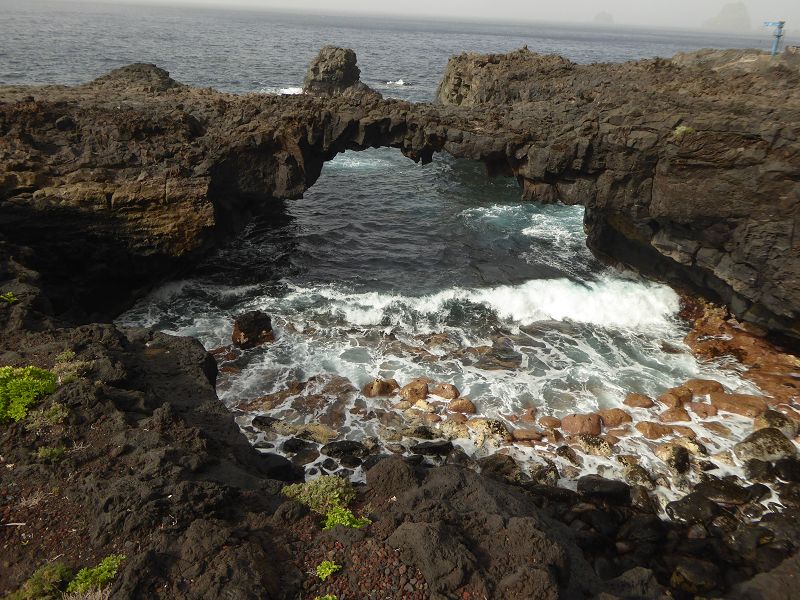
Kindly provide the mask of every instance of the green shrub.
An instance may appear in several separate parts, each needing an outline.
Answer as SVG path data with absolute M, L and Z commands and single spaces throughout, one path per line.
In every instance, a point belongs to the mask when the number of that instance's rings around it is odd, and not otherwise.
M 39 409 L 28 412 L 27 421 L 25 427 L 28 431 L 39 432 L 49 427 L 53 427 L 62 423 L 69 414 L 69 410 L 64 404 L 55 402 L 48 409 Z
M 323 476 L 312 481 L 301 484 L 294 484 L 283 487 L 282 494 L 308 507 L 313 511 L 322 515 L 327 515 L 332 509 L 345 507 L 356 498 L 356 492 L 349 480 L 336 476 Z
M 72 577 L 71 569 L 60 563 L 51 563 L 39 567 L 25 583 L 16 591 L 5 596 L 3 600 L 55 600 L 61 597 L 61 592 L 66 584 Z
M 74 351 L 68 349 L 55 357 L 55 364 L 52 370 L 57 377 L 60 384 L 64 385 L 73 381 L 84 375 L 87 370 L 92 366 L 92 362 L 75 360 L 76 356 Z
M 320 580 L 324 581 L 336 572 L 342 569 L 342 566 L 328 560 L 325 560 L 317 566 L 316 573 Z
M 32 366 L 17 368 L 5 366 L 0 368 L 0 423 L 11 420 L 19 421 L 27 415 L 29 407 L 43 397 L 54 392 L 57 386 L 56 376 L 52 373 Z
M 0 301 L 1 301 L 9 305 L 13 304 L 19 301 L 17 297 L 11 292 L 7 292 L 0 295 Z
M 695 130 L 691 127 L 686 125 L 681 124 L 675 128 L 673 133 L 674 137 L 679 139 L 686 135 L 694 133 Z
M 99 565 L 93 568 L 85 568 L 81 569 L 67 587 L 67 592 L 77 592 L 82 593 L 94 589 L 100 589 L 113 580 L 121 563 L 125 559 L 125 555 L 110 555 L 101 561 Z
M 65 448 L 61 447 L 40 447 L 34 454 L 35 459 L 48 464 L 56 464 L 63 460 L 65 453 Z
M 351 528 L 359 529 L 372 523 L 370 519 L 363 517 L 356 517 L 349 509 L 341 507 L 333 507 L 326 515 L 326 520 L 323 528 L 327 530 L 339 525 Z

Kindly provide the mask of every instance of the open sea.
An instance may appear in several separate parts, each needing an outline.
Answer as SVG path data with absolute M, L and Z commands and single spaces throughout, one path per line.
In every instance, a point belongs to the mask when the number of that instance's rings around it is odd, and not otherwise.
M 524 203 L 513 179 L 487 179 L 482 165 L 441 155 L 427 166 L 416 165 L 391 148 L 341 154 L 325 166 L 321 178 L 299 201 L 275 202 L 235 241 L 207 259 L 184 279 L 166 283 L 118 318 L 121 324 L 154 327 L 167 332 L 198 337 L 209 350 L 229 343 L 234 315 L 257 307 L 272 315 L 278 341 L 246 353 L 236 361 L 237 373 L 221 376 L 219 394 L 230 406 L 284 389 L 293 381 L 343 376 L 358 389 L 374 377 L 394 377 L 402 384 L 419 375 L 454 384 L 487 416 L 505 418 L 533 407 L 552 416 L 619 406 L 628 392 L 659 393 L 692 377 L 716 378 L 734 391 L 757 391 L 738 376 L 735 364 L 699 364 L 682 343 L 687 327 L 677 319 L 678 297 L 671 288 L 600 264 L 585 247 L 582 208 Z M 561 54 L 577 62 L 623 61 L 706 47 L 768 47 L 770 33 L 749 37 L 693 32 L 537 24 L 468 23 L 306 15 L 245 11 L 0 0 L 0 84 L 76 84 L 131 62 L 154 62 L 185 83 L 239 93 L 299 93 L 307 64 L 325 43 L 354 48 L 365 82 L 386 95 L 416 102 L 431 101 L 449 56 L 465 51 L 504 52 L 527 45 L 532 51 Z M 349 413 L 339 432 L 352 440 L 377 433 L 378 424 Z M 315 418 L 282 405 L 273 415 L 300 422 Z M 648 448 L 633 437 L 622 442 L 625 452 L 647 455 Z M 240 424 L 247 429 L 251 415 L 239 415 Z M 726 417 L 726 425 L 736 430 L 738 420 Z

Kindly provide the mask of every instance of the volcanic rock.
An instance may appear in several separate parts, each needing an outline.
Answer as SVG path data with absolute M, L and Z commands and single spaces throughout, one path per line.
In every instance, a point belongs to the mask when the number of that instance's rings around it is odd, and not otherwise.
M 792 439 L 797 435 L 798 429 L 797 423 L 785 415 L 775 410 L 767 410 L 755 418 L 753 424 L 753 429 L 758 430 L 766 428 L 775 428 L 781 431 L 787 438 Z
M 749 417 L 756 417 L 767 410 L 767 405 L 763 397 L 751 395 L 742 394 L 710 393 L 711 402 L 717 409 Z
M 274 341 L 275 337 L 272 328 L 271 318 L 266 314 L 261 311 L 255 310 L 240 315 L 235 319 L 232 340 L 235 345 L 243 349 L 250 349 L 268 342 Z
M 597 436 L 601 434 L 601 420 L 599 414 L 573 414 L 565 416 L 561 420 L 561 427 L 566 434 L 587 434 Z
M 795 456 L 797 452 L 795 445 L 777 428 L 764 428 L 754 432 L 742 441 L 736 444 L 733 450 L 735 454 L 741 461 L 745 462 L 751 459 L 756 459 L 766 461 L 772 461 Z

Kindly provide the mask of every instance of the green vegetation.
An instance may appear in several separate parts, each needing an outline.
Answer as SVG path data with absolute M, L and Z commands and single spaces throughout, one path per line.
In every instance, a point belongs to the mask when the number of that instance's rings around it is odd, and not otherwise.
M 328 560 L 325 560 L 317 566 L 316 573 L 320 580 L 324 581 L 336 572 L 342 569 L 342 566 Z
M 81 569 L 67 587 L 67 592 L 77 592 L 82 593 L 87 592 L 93 589 L 100 589 L 113 580 L 121 563 L 125 559 L 125 555 L 110 555 L 101 561 L 99 565 L 93 568 L 85 568 Z
M 327 515 L 332 509 L 345 507 L 356 498 L 356 492 L 351 483 L 347 480 L 337 476 L 323 476 L 312 481 L 301 484 L 294 484 L 283 487 L 282 493 L 289 498 L 308 507 L 313 511 L 321 515 Z
M 318 596 L 313 600 L 338 600 L 338 597 L 334 595 L 328 594 L 324 596 Z
M 673 134 L 676 139 L 679 139 L 686 135 L 694 133 L 696 131 L 692 127 L 685 125 L 681 124 L 675 128 Z
M 370 519 L 363 517 L 356 517 L 349 509 L 342 507 L 333 507 L 326 515 L 326 520 L 323 528 L 327 530 L 339 525 L 351 528 L 359 529 L 372 523 Z
M 13 304 L 19 301 L 17 297 L 11 292 L 7 292 L 0 295 L 0 301 L 1 301 L 9 305 Z
M 25 418 L 30 407 L 43 397 L 54 392 L 57 386 L 56 376 L 52 373 L 32 366 L 19 368 L 5 366 L 0 368 L 0 423 L 6 422 L 10 420 L 19 421 Z
M 87 361 L 75 361 L 76 355 L 74 351 L 68 349 L 56 356 L 53 371 L 58 378 L 59 383 L 63 385 L 76 380 L 80 377 L 91 367 L 91 363 Z
M 5 596 L 3 600 L 55 600 L 61 597 L 61 593 L 65 586 L 72 576 L 71 569 L 60 563 L 53 563 L 40 566 L 25 583 L 16 591 Z
M 63 460 L 65 453 L 65 447 L 40 447 L 34 454 L 35 459 L 48 464 L 56 464 Z
M 33 410 L 29 412 L 25 427 L 29 431 L 37 433 L 49 427 L 53 427 L 62 424 L 70 412 L 64 404 L 56 402 L 52 404 L 49 408 Z

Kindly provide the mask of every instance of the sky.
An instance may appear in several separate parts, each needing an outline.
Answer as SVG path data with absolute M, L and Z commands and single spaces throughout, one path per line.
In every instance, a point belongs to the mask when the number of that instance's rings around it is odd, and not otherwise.
M 400 2 L 389 2 L 377 0 L 124 0 L 128 3 L 140 3 L 179 6 L 192 6 L 211 5 L 223 7 L 237 6 L 278 10 L 305 11 L 322 14 L 349 12 L 364 14 L 386 14 L 407 17 L 443 17 L 476 19 L 575 22 L 589 22 L 600 12 L 611 13 L 616 24 L 690 28 L 700 27 L 709 19 L 716 16 L 726 2 L 722 0 L 562 0 L 437 0 L 404 0 Z M 758 28 L 764 20 L 786 20 L 788 29 L 800 28 L 800 0 L 744 0 L 753 27 Z M 100 0 L 114 4 L 118 0 Z

